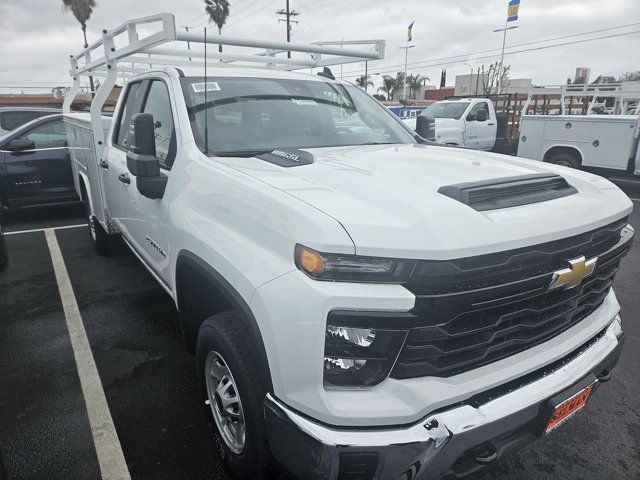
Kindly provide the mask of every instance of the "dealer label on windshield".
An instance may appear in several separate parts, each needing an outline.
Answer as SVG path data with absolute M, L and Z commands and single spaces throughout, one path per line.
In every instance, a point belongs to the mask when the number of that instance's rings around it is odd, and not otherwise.
M 191 86 L 194 92 L 199 93 L 204 92 L 205 90 L 205 82 L 200 82 L 202 83 L 192 83 Z M 206 82 L 206 87 L 206 91 L 219 91 L 222 89 L 221 88 L 217 82 Z

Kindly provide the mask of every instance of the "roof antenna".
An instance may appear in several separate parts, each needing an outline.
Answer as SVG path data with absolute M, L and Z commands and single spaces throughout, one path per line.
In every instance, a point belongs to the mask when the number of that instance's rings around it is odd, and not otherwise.
M 332 72 L 331 69 L 325 66 L 322 72 L 318 72 L 317 75 L 320 76 L 328 78 L 332 80 L 335 80 L 335 77 Z
M 205 106 L 204 111 L 205 118 L 204 119 L 204 134 L 205 152 L 204 152 L 207 157 L 209 152 L 208 147 L 208 98 L 207 93 L 208 89 L 207 78 L 207 29 L 205 26 L 204 31 L 204 102 Z

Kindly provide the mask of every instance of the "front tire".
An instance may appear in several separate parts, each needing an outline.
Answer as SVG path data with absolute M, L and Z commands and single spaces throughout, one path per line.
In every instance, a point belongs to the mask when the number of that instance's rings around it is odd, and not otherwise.
M 274 468 L 268 445 L 263 406 L 266 390 L 246 339 L 246 335 L 241 326 L 242 320 L 232 311 L 215 315 L 204 321 L 199 331 L 196 351 L 197 371 L 208 418 L 220 448 L 225 467 L 234 478 L 242 480 L 273 478 Z

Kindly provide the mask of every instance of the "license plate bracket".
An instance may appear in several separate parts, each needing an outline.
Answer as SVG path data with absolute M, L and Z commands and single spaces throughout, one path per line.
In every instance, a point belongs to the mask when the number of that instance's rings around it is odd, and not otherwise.
M 594 374 L 590 374 L 579 382 L 550 398 L 543 407 L 540 417 L 539 430 L 539 435 L 545 435 L 550 433 L 559 427 L 585 407 L 593 393 L 600 384 Z

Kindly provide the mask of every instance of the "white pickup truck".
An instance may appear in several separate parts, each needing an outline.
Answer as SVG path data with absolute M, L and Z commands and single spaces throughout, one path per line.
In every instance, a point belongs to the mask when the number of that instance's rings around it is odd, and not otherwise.
M 451 100 L 445 100 L 437 102 L 424 109 L 420 114 L 435 119 L 435 125 L 432 140 L 438 143 L 453 146 L 459 146 L 482 150 L 492 150 L 496 142 L 497 128 L 498 121 L 492 100 L 480 98 L 458 98 Z M 413 130 L 416 130 L 417 117 L 402 121 Z
M 225 464 L 235 479 L 262 479 L 280 465 L 300 479 L 429 479 L 470 474 L 556 428 L 575 414 L 610 376 L 624 342 L 620 308 L 611 284 L 635 233 L 627 222 L 633 203 L 606 179 L 576 170 L 470 150 L 434 146 L 413 135 L 390 112 L 355 86 L 331 77 L 281 71 L 273 65 L 292 67 L 293 58 L 270 55 L 275 51 L 313 52 L 315 62 L 326 62 L 330 51 L 343 61 L 349 50 L 279 43 L 176 32 L 172 15 L 162 14 L 105 31 L 102 58 L 95 50 L 72 57 L 73 90 L 65 102 L 67 112 L 81 76 L 108 67 L 90 114 L 65 114 L 79 192 L 86 203 L 92 240 L 98 253 L 108 253 L 109 234 L 118 233 L 176 304 L 186 345 L 196 355 L 197 373 L 214 434 L 219 438 Z M 194 45 L 204 42 L 265 46 L 265 69 L 232 68 L 228 63 L 245 55 L 210 53 L 217 67 L 187 75 L 181 68 L 202 54 Z M 112 121 L 100 116 L 100 108 L 116 76 L 134 63 L 179 64 L 134 72 L 127 80 Z M 170 60 L 159 43 L 191 41 L 181 60 Z M 139 39 L 135 28 L 156 18 L 162 22 L 161 36 Z M 132 42 L 114 48 L 111 38 L 127 31 Z

